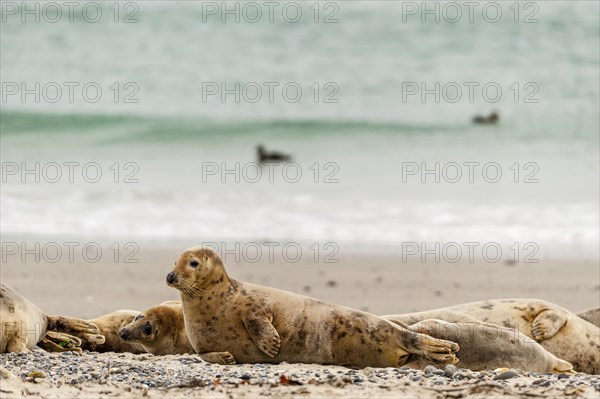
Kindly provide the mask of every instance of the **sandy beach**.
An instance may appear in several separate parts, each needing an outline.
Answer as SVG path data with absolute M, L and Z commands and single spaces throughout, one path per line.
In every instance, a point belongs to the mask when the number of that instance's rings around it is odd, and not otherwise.
M 527 373 L 511 371 L 475 372 L 448 367 L 444 370 L 434 368 L 423 371 L 411 370 L 405 367 L 397 368 L 355 370 L 334 366 L 267 364 L 224 366 L 202 363 L 192 356 L 163 356 L 120 354 L 86 354 L 79 356 L 68 354 L 47 354 L 38 352 L 30 355 L 14 354 L 2 355 L 4 366 L 19 376 L 9 375 L 0 380 L 2 397 L 61 397 L 84 398 L 90 397 L 155 398 L 161 397 L 178 398 L 256 398 L 261 397 L 294 398 L 346 397 L 359 398 L 459 398 L 492 397 L 496 398 L 565 397 L 598 397 L 600 390 L 600 377 L 581 374 L 574 376 Z
M 223 256 L 229 274 L 232 278 L 294 292 L 377 314 L 405 313 L 494 298 L 538 298 L 556 303 L 574 312 L 600 306 L 600 269 L 595 261 L 542 260 L 538 263 L 488 262 L 482 259 L 452 263 L 421 262 L 413 258 L 404 263 L 401 255 L 386 253 L 349 253 L 340 251 L 333 259 L 338 263 L 326 263 L 322 256 L 316 263 L 313 255 L 307 252 L 294 264 L 276 253 L 272 262 L 265 253 L 257 262 L 251 262 L 243 256 L 235 253 Z M 141 310 L 167 300 L 179 299 L 178 292 L 165 284 L 165 276 L 170 270 L 177 256 L 186 246 L 161 249 L 140 244 L 138 253 L 130 258 L 138 263 L 126 263 L 122 253 L 116 263 L 112 252 L 103 245 L 103 256 L 95 263 L 86 262 L 81 256 L 75 255 L 71 263 L 65 251 L 59 262 L 51 263 L 42 256 L 37 264 L 30 255 L 31 262 L 21 263 L 21 254 L 8 256 L 1 270 L 2 281 L 10 285 L 50 314 L 61 314 L 88 319 L 119 309 Z
M 226 397 L 402 397 L 406 398 L 453 397 L 599 397 L 600 389 L 599 377 L 580 374 L 573 376 L 530 373 L 516 370 L 472 372 L 465 369 L 443 370 L 374 369 L 356 370 L 333 366 L 295 364 L 222 366 L 203 363 L 193 356 L 162 356 L 83 352 L 83 356 L 67 354 L 49 354 L 37 350 L 31 354 L 0 354 L 1 365 L 12 374 L 1 380 L 2 397 Z M 379 314 L 411 312 L 471 301 L 503 297 L 537 297 L 557 303 L 575 312 L 599 305 L 598 267 L 594 262 L 549 261 L 532 264 L 505 262 L 490 264 L 482 260 L 455 264 L 404 262 L 398 254 L 337 254 L 338 263 L 317 262 L 307 255 L 294 264 L 280 258 L 255 262 L 227 262 L 228 272 L 235 278 L 284 289 Z M 93 264 L 82 261 L 43 262 L 22 264 L 16 258 L 2 266 L 2 281 L 14 287 L 49 313 L 90 318 L 119 309 L 142 309 L 169 299 L 178 299 L 178 292 L 167 287 L 164 278 L 180 249 L 141 249 L 137 256 L 139 263 L 115 263 L 113 259 L 104 258 Z

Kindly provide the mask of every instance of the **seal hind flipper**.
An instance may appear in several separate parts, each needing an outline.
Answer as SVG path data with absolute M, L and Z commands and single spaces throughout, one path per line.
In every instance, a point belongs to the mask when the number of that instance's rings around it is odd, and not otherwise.
M 80 338 L 64 333 L 59 333 L 52 331 L 48 331 L 45 336 L 37 345 L 48 352 L 65 352 L 70 351 L 75 352 L 81 355 L 82 351 L 81 346 L 82 342 Z
M 270 357 L 274 357 L 278 354 L 281 344 L 281 340 L 277 331 L 267 317 L 262 316 L 258 316 L 255 314 L 250 314 L 242 316 L 242 321 L 245 326 L 248 333 L 260 350 Z
M 47 330 L 56 332 L 69 333 L 76 336 L 80 336 L 91 343 L 102 344 L 105 342 L 105 337 L 101 334 L 97 325 L 84 320 L 61 316 L 47 316 Z
M 398 345 L 412 354 L 418 355 L 433 361 L 449 364 L 455 364 L 459 362 L 455 354 L 460 349 L 458 344 L 452 341 L 435 338 L 427 334 L 421 332 L 417 332 L 411 329 L 406 331 L 403 330 L 399 332 L 398 341 Z
M 48 352 L 74 352 L 78 354 L 81 354 L 82 352 L 81 348 L 77 347 L 71 347 L 69 348 L 60 346 L 60 345 L 53 342 L 47 338 L 45 336 L 38 344 L 38 346 Z
M 54 341 L 62 342 L 66 340 L 68 340 L 70 345 L 71 344 L 78 347 L 82 345 L 82 340 L 79 338 L 75 336 L 69 334 L 52 331 L 48 331 L 46 334 L 45 338 Z
M 537 315 L 532 324 L 532 334 L 535 340 L 542 341 L 551 338 L 560 330 L 566 322 L 567 318 L 565 313 L 559 310 L 545 310 Z
M 210 352 L 199 355 L 201 359 L 207 362 L 212 363 L 223 365 L 232 365 L 236 364 L 235 359 L 231 353 L 227 352 Z

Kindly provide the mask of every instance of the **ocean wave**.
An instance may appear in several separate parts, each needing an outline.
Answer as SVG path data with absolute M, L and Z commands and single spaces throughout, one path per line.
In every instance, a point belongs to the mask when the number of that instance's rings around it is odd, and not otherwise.
M 3 112 L 0 127 L 4 136 L 35 134 L 72 134 L 123 131 L 122 140 L 143 138 L 152 140 L 175 139 L 183 139 L 200 135 L 250 135 L 256 133 L 276 134 L 281 136 L 301 134 L 305 135 L 335 133 L 339 134 L 356 133 L 424 134 L 459 132 L 465 126 L 450 126 L 427 124 L 408 124 L 359 120 L 309 119 L 286 120 L 282 119 L 262 120 L 213 120 L 186 118 L 157 118 L 133 115 L 103 114 L 63 114 L 16 112 Z

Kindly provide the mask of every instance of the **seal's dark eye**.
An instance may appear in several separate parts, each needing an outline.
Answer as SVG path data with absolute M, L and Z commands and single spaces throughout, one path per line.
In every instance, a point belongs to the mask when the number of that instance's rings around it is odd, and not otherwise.
M 197 261 L 192 261 L 191 263 L 190 261 L 190 266 L 194 267 L 195 268 L 199 266 L 199 262 Z
M 152 331 L 152 329 L 149 323 L 144 326 L 143 330 L 146 335 L 150 335 Z

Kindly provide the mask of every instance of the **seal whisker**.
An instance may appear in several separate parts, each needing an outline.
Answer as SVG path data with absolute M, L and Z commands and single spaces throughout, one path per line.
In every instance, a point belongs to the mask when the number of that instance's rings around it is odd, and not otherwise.
M 181 286 L 182 291 L 191 296 L 196 296 L 200 294 L 201 293 L 205 292 L 205 290 L 198 287 L 194 284 L 193 284 L 186 283 L 186 284 Z
M 194 284 L 193 284 L 188 287 L 190 291 L 193 295 L 197 295 L 205 292 L 205 290 L 198 287 Z
M 147 351 L 144 347 L 139 341 L 135 340 L 129 340 L 128 342 L 133 346 L 142 351 L 147 352 Z

